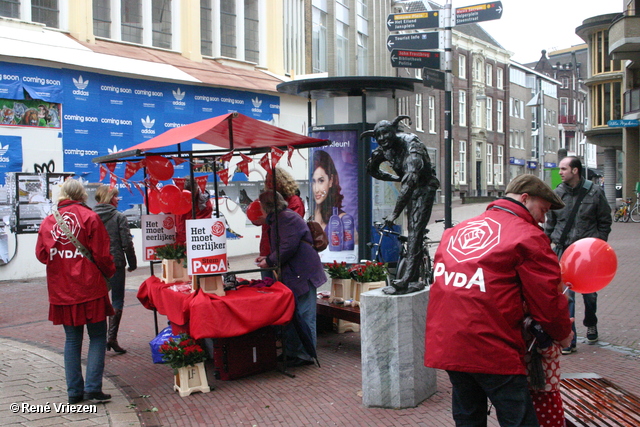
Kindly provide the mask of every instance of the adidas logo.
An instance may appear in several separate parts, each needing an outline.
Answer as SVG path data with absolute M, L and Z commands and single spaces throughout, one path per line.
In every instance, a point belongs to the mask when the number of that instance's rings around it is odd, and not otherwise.
M 256 99 L 251 99 L 252 103 L 255 108 L 260 108 L 262 101 L 258 99 L 258 97 L 254 98 Z
M 147 114 L 146 119 L 142 117 L 141 122 L 144 127 L 145 128 L 141 130 L 141 133 L 146 134 L 155 134 L 155 130 L 151 129 L 154 125 L 155 123 L 155 119 L 150 119 L 150 118 Z
M 120 150 L 118 150 L 116 145 L 114 145 L 113 148 L 107 148 L 108 154 L 113 154 L 119 151 Z
M 177 90 L 172 91 L 174 98 L 178 101 L 182 101 L 185 96 L 186 92 L 181 92 L 180 88 L 177 88 Z
M 84 90 L 88 86 L 89 82 L 89 80 L 84 81 L 81 75 L 79 75 L 78 79 L 72 78 L 74 84 L 76 88 L 76 89 L 71 92 L 75 95 L 88 96 L 89 96 L 89 92 Z
M 8 151 L 9 147 L 9 145 L 8 144 L 4 146 L 3 147 L 0 143 L 0 156 L 3 156 Z

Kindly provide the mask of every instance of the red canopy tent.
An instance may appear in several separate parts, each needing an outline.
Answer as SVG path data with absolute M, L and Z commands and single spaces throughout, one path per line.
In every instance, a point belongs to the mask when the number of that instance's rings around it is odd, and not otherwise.
M 111 155 L 94 158 L 93 162 L 100 163 L 112 161 L 125 157 L 140 155 L 144 152 L 177 144 L 194 139 L 213 145 L 213 150 L 218 151 L 241 150 L 266 151 L 272 147 L 281 147 L 292 146 L 298 148 L 326 145 L 327 141 L 294 133 L 249 117 L 239 113 L 229 113 L 227 114 L 196 122 L 183 126 L 171 129 L 151 139 Z

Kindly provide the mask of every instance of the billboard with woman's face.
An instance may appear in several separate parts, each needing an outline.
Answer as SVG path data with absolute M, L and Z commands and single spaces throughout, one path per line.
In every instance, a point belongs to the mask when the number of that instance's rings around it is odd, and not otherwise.
M 345 261 L 350 264 L 358 261 L 358 174 L 357 149 L 358 133 L 354 130 L 346 131 L 331 131 L 313 132 L 311 136 L 332 141 L 328 146 L 311 149 L 309 156 L 310 173 L 309 198 L 309 217 L 319 223 L 324 228 L 329 240 L 329 246 L 320 255 L 322 262 Z

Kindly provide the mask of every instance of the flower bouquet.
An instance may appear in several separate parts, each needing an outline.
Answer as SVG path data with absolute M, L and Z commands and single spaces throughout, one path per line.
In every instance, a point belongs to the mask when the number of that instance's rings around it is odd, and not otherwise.
M 354 288 L 353 297 L 355 303 L 359 304 L 361 293 L 386 286 L 387 275 L 387 271 L 383 263 L 370 261 L 367 261 L 363 264 L 356 264 L 349 269 L 350 275 L 356 283 Z
M 181 397 L 188 396 L 193 392 L 198 391 L 205 393 L 210 391 L 203 363 L 206 357 L 205 353 L 201 346 L 197 344 L 194 339 L 185 334 L 181 334 L 177 340 L 172 338 L 168 340 L 160 346 L 159 351 L 162 355 L 163 361 L 171 366 L 174 372 L 174 390 L 178 391 Z
M 331 293 L 329 302 L 344 303 L 345 301 L 353 299 L 353 285 L 350 272 L 346 262 L 337 263 L 334 259 L 334 262 L 325 264 L 324 266 L 331 279 Z
M 189 276 L 187 275 L 186 262 L 187 261 L 186 246 L 182 244 L 172 243 L 156 248 L 155 252 L 156 258 L 161 259 L 162 261 L 162 281 L 166 283 L 185 282 L 189 282 Z
M 352 279 L 350 274 L 349 269 L 344 261 L 340 263 L 334 260 L 334 262 L 325 264 L 324 266 L 331 279 Z

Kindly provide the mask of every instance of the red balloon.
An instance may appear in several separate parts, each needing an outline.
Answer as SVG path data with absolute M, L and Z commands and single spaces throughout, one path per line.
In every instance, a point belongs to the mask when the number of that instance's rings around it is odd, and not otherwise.
M 164 157 L 160 156 L 150 156 L 146 158 L 146 165 L 148 173 L 153 177 L 160 181 L 164 181 L 169 179 L 173 176 L 174 170 L 173 165 L 170 160 Z
M 160 201 L 160 191 L 147 189 L 148 203 L 148 209 L 151 214 L 158 214 L 162 212 L 162 205 Z
M 172 211 L 174 214 L 181 215 L 191 212 L 192 203 L 191 202 L 191 192 L 187 190 L 183 190 L 178 201 Z
M 562 281 L 574 291 L 581 293 L 591 293 L 599 291 L 609 284 L 615 276 L 617 269 L 617 257 L 614 251 L 609 244 L 602 240 L 597 238 L 585 238 L 577 241 L 570 245 L 564 252 L 560 261 Z
M 259 200 L 255 199 L 248 207 L 246 213 L 249 220 L 253 223 L 257 225 L 256 222 L 258 220 L 264 215 L 262 211 L 261 205 Z
M 179 204 L 182 197 L 182 193 L 180 189 L 174 185 L 170 184 L 162 187 L 160 194 L 160 202 L 162 206 L 162 211 L 166 213 L 174 213 L 175 207 Z

